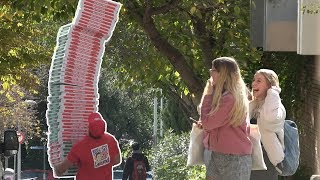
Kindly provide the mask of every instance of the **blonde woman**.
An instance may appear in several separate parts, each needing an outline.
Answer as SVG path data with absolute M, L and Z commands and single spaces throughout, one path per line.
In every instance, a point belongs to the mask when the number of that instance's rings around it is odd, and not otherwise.
M 208 79 L 203 95 L 200 107 L 200 120 L 197 124 L 205 129 L 205 137 L 203 141 L 205 147 L 212 151 L 210 161 L 206 171 L 206 180 L 249 180 L 251 171 L 252 159 L 251 160 L 252 145 L 249 136 L 248 100 L 247 95 L 247 88 L 241 76 L 239 67 L 235 60 L 229 57 L 221 57 L 212 61 L 212 69 L 210 69 L 210 79 Z
M 252 88 L 253 100 L 251 101 L 249 106 L 250 112 L 251 123 L 258 124 L 259 129 L 261 136 L 262 148 L 263 146 L 264 159 L 267 166 L 267 171 L 261 170 L 256 171 L 252 171 L 251 178 L 253 180 L 278 180 L 278 172 L 281 173 L 282 167 L 281 163 L 284 158 L 284 122 L 286 115 L 286 111 L 281 101 L 279 94 L 281 91 L 277 74 L 273 70 L 267 69 L 260 69 L 255 73 L 252 84 Z

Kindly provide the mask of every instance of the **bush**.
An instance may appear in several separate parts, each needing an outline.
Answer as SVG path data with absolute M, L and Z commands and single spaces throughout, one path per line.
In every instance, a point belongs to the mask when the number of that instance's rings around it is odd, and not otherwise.
M 171 129 L 165 133 L 164 138 L 160 140 L 160 141 L 156 146 L 152 148 L 151 153 L 151 163 L 153 172 L 156 179 L 161 180 L 175 179 L 176 180 L 185 180 L 187 179 L 192 180 L 196 180 L 205 179 L 205 166 L 187 166 L 187 156 L 189 143 L 189 139 L 190 133 L 183 133 L 178 135 L 173 133 Z

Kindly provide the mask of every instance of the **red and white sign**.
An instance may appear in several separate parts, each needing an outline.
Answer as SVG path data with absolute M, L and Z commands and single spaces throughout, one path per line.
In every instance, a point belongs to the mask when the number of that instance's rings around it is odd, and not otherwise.
M 18 140 L 19 143 L 22 144 L 25 138 L 24 134 L 21 132 L 17 132 Z

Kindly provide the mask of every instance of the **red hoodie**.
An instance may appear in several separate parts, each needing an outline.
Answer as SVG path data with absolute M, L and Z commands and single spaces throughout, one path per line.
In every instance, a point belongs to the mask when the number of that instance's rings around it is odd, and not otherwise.
M 226 154 L 231 154 L 244 155 L 252 153 L 252 145 L 249 137 L 250 133 L 249 120 L 247 115 L 246 120 L 242 125 L 235 127 L 229 124 L 230 120 L 230 113 L 234 105 L 235 101 L 234 96 L 228 92 L 223 94 L 220 100 L 220 104 L 218 110 L 214 113 L 209 115 L 211 108 L 212 101 L 213 95 L 206 95 L 203 100 L 201 108 L 201 113 L 200 120 L 202 121 L 202 125 L 205 131 L 205 137 L 203 142 L 205 147 L 212 151 L 221 153 Z

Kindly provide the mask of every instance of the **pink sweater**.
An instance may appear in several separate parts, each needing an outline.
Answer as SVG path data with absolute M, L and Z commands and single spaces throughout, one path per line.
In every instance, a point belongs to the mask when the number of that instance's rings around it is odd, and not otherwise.
M 221 153 L 226 154 L 231 154 L 244 155 L 252 153 L 252 145 L 249 136 L 250 132 L 248 116 L 246 122 L 239 126 L 235 127 L 229 125 L 230 119 L 229 112 L 231 111 L 235 101 L 234 96 L 230 93 L 225 93 L 221 98 L 219 108 L 214 114 L 208 115 L 211 109 L 212 99 L 213 95 L 206 95 L 203 100 L 200 119 L 202 122 L 203 127 L 205 131 L 205 137 L 203 142 L 205 147 L 212 151 Z

